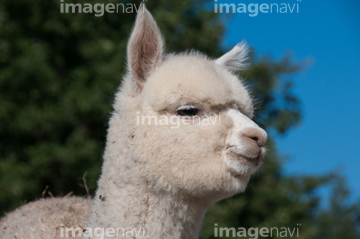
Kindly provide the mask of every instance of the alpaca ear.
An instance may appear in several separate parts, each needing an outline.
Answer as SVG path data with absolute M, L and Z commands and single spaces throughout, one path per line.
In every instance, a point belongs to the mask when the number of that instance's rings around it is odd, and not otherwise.
M 131 72 L 136 87 L 138 91 L 141 91 L 145 82 L 147 78 L 153 71 L 162 61 L 163 49 L 163 40 L 159 29 L 154 19 L 150 13 L 145 7 L 145 4 L 142 3 L 140 7 L 137 15 L 135 24 L 128 43 L 127 50 L 127 58 L 129 71 Z
M 248 65 L 246 62 L 248 59 L 248 48 L 245 42 L 239 42 L 233 49 L 226 53 L 215 61 L 217 65 L 218 64 L 221 65 L 228 69 L 232 71 L 244 70 L 246 69 Z

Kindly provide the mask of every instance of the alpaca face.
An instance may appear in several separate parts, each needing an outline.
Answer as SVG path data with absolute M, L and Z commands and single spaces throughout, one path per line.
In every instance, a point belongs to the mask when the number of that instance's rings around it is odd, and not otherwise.
M 138 109 L 137 116 L 147 121 L 138 120 L 135 127 L 134 150 L 136 156 L 145 166 L 144 174 L 149 182 L 154 182 L 154 188 L 160 191 L 180 191 L 196 197 L 210 197 L 214 201 L 227 197 L 244 190 L 251 175 L 258 169 L 265 154 L 264 144 L 267 138 L 266 132 L 255 124 L 251 119 L 253 115 L 253 108 L 252 101 L 247 91 L 240 81 L 231 71 L 242 67 L 246 49 L 242 45 L 238 45 L 231 51 L 215 61 L 196 53 L 184 55 L 171 55 L 163 58 L 163 42 L 158 27 L 148 11 L 144 9 L 139 13 L 128 47 L 128 53 L 129 73 L 132 84 L 131 91 L 126 93 L 131 97 L 134 108 Z

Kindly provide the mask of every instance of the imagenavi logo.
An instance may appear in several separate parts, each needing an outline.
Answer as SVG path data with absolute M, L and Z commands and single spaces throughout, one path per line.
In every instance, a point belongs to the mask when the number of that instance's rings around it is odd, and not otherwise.
M 289 0 L 289 2 L 285 2 L 279 3 L 280 2 L 264 3 L 252 3 L 246 2 L 228 3 L 221 2 L 221 0 L 214 0 L 214 13 L 236 13 L 245 14 L 251 17 L 255 17 L 260 14 L 291 14 L 300 12 L 300 6 L 301 0 Z

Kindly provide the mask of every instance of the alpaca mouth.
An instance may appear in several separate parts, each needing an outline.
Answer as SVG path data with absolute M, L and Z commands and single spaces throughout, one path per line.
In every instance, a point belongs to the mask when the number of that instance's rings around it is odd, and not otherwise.
M 240 162 L 245 163 L 250 163 L 255 165 L 256 166 L 260 165 L 261 162 L 263 157 L 262 152 L 262 150 L 259 150 L 259 153 L 256 155 L 245 155 L 241 153 L 237 152 L 234 150 L 230 150 L 229 152 L 231 156 L 239 160 Z

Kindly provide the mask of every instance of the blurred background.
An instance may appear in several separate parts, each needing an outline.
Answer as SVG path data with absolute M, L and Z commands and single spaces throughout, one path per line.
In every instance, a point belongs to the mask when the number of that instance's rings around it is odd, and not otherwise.
M 167 52 L 179 52 L 190 49 L 197 49 L 213 57 L 218 57 L 244 38 L 252 48 L 251 65 L 247 71 L 239 73 L 252 91 L 257 103 L 256 121 L 269 132 L 268 153 L 264 164 L 259 173 L 253 177 L 245 193 L 222 201 L 214 205 L 206 216 L 201 234 L 201 239 L 214 238 L 214 223 L 221 227 L 295 227 L 300 223 L 300 238 L 360 238 L 360 195 L 359 180 L 360 158 L 357 153 L 360 131 L 360 93 L 359 65 L 360 61 L 360 18 L 358 14 L 360 3 L 348 0 L 342 1 L 281 1 L 290 5 L 299 4 L 299 11 L 295 13 L 260 13 L 253 17 L 243 13 L 215 13 L 215 4 L 225 3 L 238 5 L 239 1 L 173 0 L 147 0 L 147 7 L 153 14 L 166 40 Z M 94 13 L 60 13 L 61 2 L 57 0 L 1 0 L 0 5 L 0 216 L 27 202 L 43 197 L 71 194 L 82 196 L 92 195 L 96 189 L 96 182 L 100 174 L 108 120 L 115 91 L 121 82 L 125 67 L 126 44 L 136 13 L 109 13 L 96 17 Z M 66 3 L 118 3 L 139 5 L 140 1 L 103 0 L 95 1 L 91 0 L 83 1 L 67 0 Z M 242 0 L 246 5 L 252 1 Z

